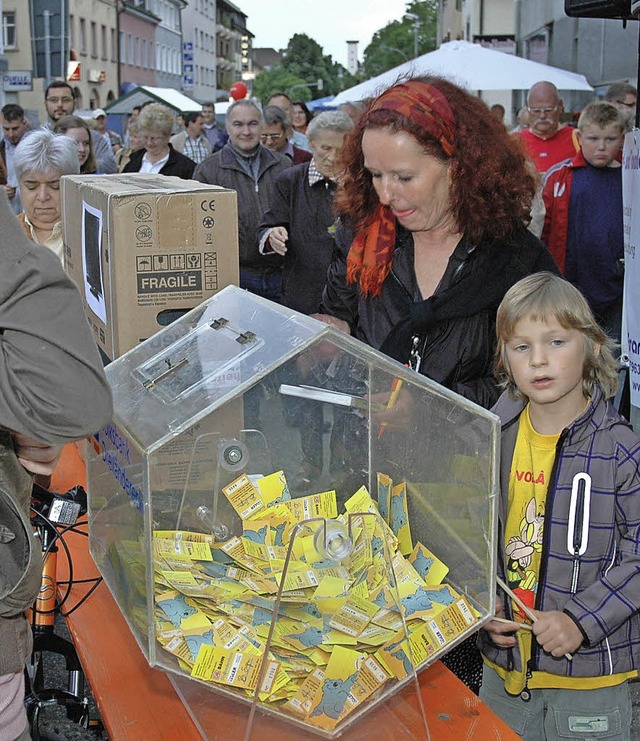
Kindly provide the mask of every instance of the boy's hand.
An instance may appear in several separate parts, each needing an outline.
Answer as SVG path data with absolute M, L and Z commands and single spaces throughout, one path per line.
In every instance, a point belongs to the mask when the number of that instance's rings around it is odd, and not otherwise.
M 561 657 L 566 654 L 572 654 L 583 644 L 584 636 L 574 621 L 565 613 L 558 611 L 533 611 L 538 619 L 532 627 L 538 643 L 547 652 L 556 657 Z
M 516 639 L 513 634 L 519 629 L 519 624 L 515 622 L 505 623 L 492 620 L 483 627 L 489 634 L 491 641 L 500 648 L 510 648 L 516 646 Z M 496 617 L 500 618 L 504 618 L 503 602 L 498 598 L 496 602 Z

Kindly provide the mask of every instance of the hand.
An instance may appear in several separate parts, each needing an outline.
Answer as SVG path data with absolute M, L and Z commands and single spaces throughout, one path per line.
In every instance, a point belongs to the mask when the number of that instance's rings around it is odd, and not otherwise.
M 10 200 L 14 198 L 16 194 L 16 187 L 9 184 L 5 184 L 4 186 L 5 190 L 7 196 Z
M 54 471 L 62 450 L 61 446 L 53 445 L 49 445 L 31 439 L 19 433 L 12 433 L 16 454 L 21 465 L 28 471 L 37 475 L 50 476 Z
M 415 406 L 412 393 L 404 386 L 400 389 L 395 401 L 392 406 L 388 406 L 391 394 L 390 391 L 378 393 L 372 395 L 372 403 L 384 405 L 386 408 L 381 411 L 374 411 L 372 414 L 372 420 L 379 425 L 379 436 L 385 428 L 400 430 L 408 430 L 413 417 Z
M 288 240 L 288 233 L 286 228 L 281 226 L 277 226 L 272 228 L 269 233 L 268 240 L 269 244 L 273 251 L 280 255 L 285 255 L 287 251 L 286 243 Z
M 561 657 L 566 654 L 572 654 L 583 644 L 584 636 L 572 618 L 560 611 L 532 611 L 538 619 L 532 627 L 538 643 L 545 651 L 556 657 Z
M 492 642 L 500 648 L 510 648 L 515 646 L 517 642 L 514 635 L 508 635 L 516 632 L 521 626 L 516 622 L 505 623 L 493 620 L 484 626 Z M 504 614 L 503 603 L 499 597 L 496 601 L 496 609 L 495 616 L 504 619 Z
M 333 316 L 324 314 L 317 313 L 309 315 L 313 318 L 329 325 L 340 331 L 350 335 L 351 333 L 350 329 L 349 324 L 345 321 Z

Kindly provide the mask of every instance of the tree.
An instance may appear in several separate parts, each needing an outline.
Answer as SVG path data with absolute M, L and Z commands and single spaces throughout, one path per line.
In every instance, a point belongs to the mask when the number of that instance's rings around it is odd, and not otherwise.
M 414 58 L 415 54 L 415 36 L 416 20 L 404 17 L 400 20 L 391 22 L 375 33 L 370 43 L 364 51 L 364 61 L 358 76 L 362 79 L 369 79 Z M 437 0 L 415 0 L 407 4 L 407 12 L 418 16 L 418 55 L 424 54 L 436 48 L 437 32 L 437 17 L 438 5 Z
M 281 65 L 273 67 L 271 70 L 264 70 L 257 75 L 254 81 L 252 91 L 252 95 L 263 103 L 273 94 L 277 92 L 288 92 L 295 86 L 302 85 L 294 89 L 301 92 L 295 97 L 305 100 L 311 100 L 314 96 L 309 92 L 309 88 L 304 87 L 306 81 L 289 72 Z
M 290 40 L 284 53 L 282 65 L 274 66 L 271 70 L 260 72 L 253 83 L 253 95 L 264 102 L 271 95 L 276 92 L 284 92 L 293 98 L 307 101 L 337 93 L 356 84 L 359 81 L 340 64 L 333 61 L 331 55 L 324 55 L 322 47 L 314 40 L 305 34 L 295 34 Z M 323 81 L 319 87 L 319 80 Z

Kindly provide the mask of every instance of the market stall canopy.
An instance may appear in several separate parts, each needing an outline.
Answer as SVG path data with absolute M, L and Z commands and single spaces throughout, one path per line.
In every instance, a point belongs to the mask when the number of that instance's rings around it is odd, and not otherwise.
M 528 90 L 535 83 L 543 80 L 552 82 L 560 90 L 576 90 L 591 91 L 592 87 L 583 75 L 490 49 L 467 41 L 453 41 L 442 44 L 438 49 L 406 62 L 371 79 L 339 93 L 332 102 L 336 106 L 347 102 L 358 101 L 377 96 L 399 79 L 411 76 L 432 74 L 441 76 L 471 91 L 492 90 Z
M 201 104 L 178 91 L 171 88 L 165 88 L 146 86 L 138 86 L 105 107 L 105 111 L 109 114 L 130 114 L 135 106 L 139 106 L 148 101 L 162 103 L 176 112 L 191 111 L 201 111 Z

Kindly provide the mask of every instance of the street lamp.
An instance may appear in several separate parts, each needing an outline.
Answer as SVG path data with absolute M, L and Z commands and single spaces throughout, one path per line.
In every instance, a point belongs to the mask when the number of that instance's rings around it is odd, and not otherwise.
M 417 58 L 418 56 L 418 38 L 420 22 L 420 18 L 417 14 L 409 12 L 404 13 L 404 18 L 413 21 L 414 35 L 414 57 Z
M 379 48 L 384 50 L 393 51 L 398 53 L 402 55 L 405 61 L 405 62 L 409 60 L 405 52 L 397 48 L 384 45 L 380 45 Z

